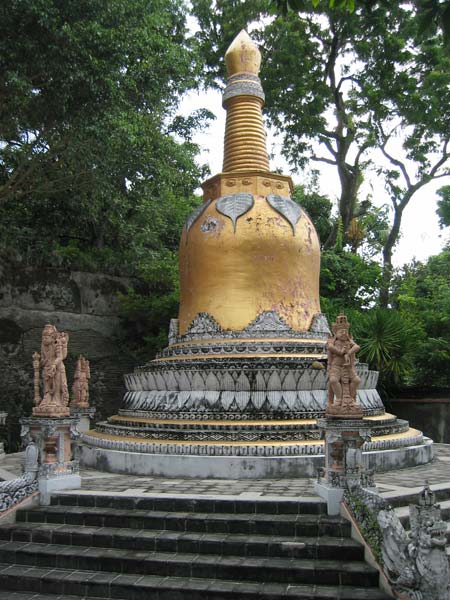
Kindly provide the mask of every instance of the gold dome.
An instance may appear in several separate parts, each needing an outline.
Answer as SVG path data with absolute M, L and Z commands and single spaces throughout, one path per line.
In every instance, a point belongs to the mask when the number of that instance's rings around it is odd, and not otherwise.
M 295 228 L 295 234 L 290 223 L 270 206 L 266 196 L 256 194 L 252 208 L 237 220 L 235 232 L 231 219 L 217 211 L 217 200 L 213 201 L 189 230 L 184 229 L 180 246 L 181 303 L 179 318 L 180 335 L 183 335 L 196 315 L 201 312 L 209 313 L 224 329 L 242 330 L 264 311 L 276 311 L 291 328 L 298 331 L 308 331 L 314 315 L 320 312 L 319 287 L 320 249 L 315 229 L 307 215 L 303 212 Z
M 320 251 L 317 234 L 308 216 L 291 200 L 292 182 L 290 178 L 270 172 L 261 110 L 264 102 L 264 95 L 258 76 L 261 57 L 257 47 L 245 31 L 241 31 L 225 54 L 229 76 L 222 103 L 227 111 L 223 172 L 202 184 L 205 203 L 191 215 L 183 232 L 180 244 L 180 273 L 181 293 L 179 319 L 179 333 L 183 336 L 198 313 L 208 313 L 224 330 L 241 331 L 265 311 L 275 311 L 293 330 L 301 332 L 308 330 L 315 314 L 320 313 L 319 292 Z

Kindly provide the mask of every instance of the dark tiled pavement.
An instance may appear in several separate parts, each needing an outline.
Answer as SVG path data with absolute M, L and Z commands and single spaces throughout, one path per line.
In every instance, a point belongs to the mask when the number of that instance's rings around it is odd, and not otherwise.
M 86 469 L 81 471 L 82 479 L 82 489 L 85 493 L 98 492 L 128 495 L 164 495 L 238 497 L 242 498 L 269 497 L 298 498 L 315 496 L 312 478 L 284 479 L 231 480 L 188 478 L 169 478 L 115 474 Z M 435 459 L 429 464 L 395 471 L 376 474 L 376 482 L 380 492 L 389 496 L 410 493 L 421 490 L 426 479 L 433 486 L 450 487 L 450 444 L 434 444 Z M 22 453 L 5 456 L 7 457 L 0 463 L 0 478 L 10 478 L 18 475 L 21 471 Z

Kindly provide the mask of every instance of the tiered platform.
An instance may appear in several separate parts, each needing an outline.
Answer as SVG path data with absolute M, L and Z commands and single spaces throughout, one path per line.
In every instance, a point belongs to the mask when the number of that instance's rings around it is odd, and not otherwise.
M 323 462 L 323 446 L 316 420 L 324 415 L 327 399 L 327 386 L 325 344 L 328 334 L 327 322 L 322 315 L 317 315 L 310 330 L 300 335 L 290 329 L 276 313 L 269 310 L 242 332 L 225 332 L 207 315 L 201 315 L 183 336 L 177 335 L 176 322 L 172 323 L 171 344 L 157 358 L 125 377 L 127 389 L 120 412 L 83 436 L 82 460 L 85 465 L 115 472 L 157 475 L 243 478 L 314 476 Z M 378 373 L 368 369 L 367 365 L 359 364 L 357 369 L 361 382 L 357 395 L 366 419 L 370 421 L 372 438 L 365 446 L 365 460 L 369 469 L 386 470 L 426 463 L 432 458 L 432 443 L 406 422 L 386 412 L 376 388 Z

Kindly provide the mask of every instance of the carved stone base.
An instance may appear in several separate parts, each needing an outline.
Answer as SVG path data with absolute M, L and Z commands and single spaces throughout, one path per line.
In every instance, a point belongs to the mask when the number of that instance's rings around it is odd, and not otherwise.
M 72 457 L 72 446 L 80 436 L 77 427 L 78 419 L 73 417 L 54 418 L 33 416 L 21 419 L 22 430 L 21 435 L 24 444 L 35 443 L 38 449 L 39 455 L 38 461 L 39 465 L 38 474 L 39 487 L 42 503 L 49 503 L 51 491 L 64 489 L 78 489 L 81 485 L 81 480 L 79 474 L 79 463 Z
M 374 487 L 371 474 L 364 470 L 362 448 L 365 442 L 370 441 L 370 425 L 362 419 L 354 418 L 338 418 L 334 416 L 323 419 L 318 419 L 318 425 L 322 432 L 325 442 L 325 467 L 319 474 L 315 487 L 316 493 L 327 501 L 328 507 L 328 514 L 335 515 L 340 512 L 340 505 L 345 489 L 356 484 L 365 487 Z
M 38 406 L 33 408 L 33 415 L 39 417 L 46 417 L 51 418 L 66 417 L 70 416 L 70 412 L 69 407 L 66 407 L 54 404 L 50 405 L 45 405 L 42 403 Z
M 364 414 L 361 406 L 357 405 L 353 405 L 349 407 L 344 407 L 337 405 L 328 405 L 324 416 L 336 419 L 355 419 L 362 418 Z

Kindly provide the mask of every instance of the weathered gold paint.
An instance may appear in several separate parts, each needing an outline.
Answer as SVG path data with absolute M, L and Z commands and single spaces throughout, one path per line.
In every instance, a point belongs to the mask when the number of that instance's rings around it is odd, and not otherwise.
M 231 219 L 219 213 L 213 201 L 188 232 L 183 230 L 180 246 L 180 268 L 181 300 L 179 318 L 180 333 L 184 334 L 192 320 L 200 312 L 206 312 L 213 316 L 223 329 L 242 330 L 263 311 L 274 310 L 296 331 L 304 331 L 308 329 L 315 314 L 320 312 L 319 291 L 320 249 L 316 232 L 308 216 L 304 212 L 296 226 L 295 235 L 289 222 L 273 209 L 268 203 L 265 196 L 255 196 L 254 207 L 238 219 L 235 232 Z
M 265 196 L 270 194 L 279 195 L 285 197 L 290 197 L 293 190 L 293 183 L 290 177 L 269 172 L 247 169 L 246 171 L 235 173 L 220 173 L 205 181 L 202 185 L 205 201 L 217 199 L 228 194 L 234 194 L 240 192 L 247 192 L 252 194 Z
M 252 169 L 263 171 L 269 171 L 269 161 L 266 146 L 266 136 L 262 116 L 263 101 L 257 97 L 247 96 L 237 96 L 227 101 L 226 105 L 227 113 L 225 130 L 223 172 L 234 172 Z
M 262 109 L 264 102 L 262 98 L 251 94 L 240 94 L 223 101 L 227 112 L 225 130 L 223 172 L 237 172 L 252 169 L 263 171 L 269 171 L 269 161 L 266 146 L 266 134 L 262 117 Z M 225 54 L 225 59 L 228 75 L 227 90 L 231 90 L 244 84 L 251 82 L 251 76 L 256 77 L 259 72 L 261 61 L 261 55 L 257 46 L 243 29 L 235 38 Z M 232 77 L 237 75 L 241 76 L 237 79 Z M 246 76 L 250 76 L 247 80 Z
M 261 62 L 261 55 L 257 46 L 245 30 L 242 30 L 234 39 L 225 54 L 225 60 L 227 71 L 229 77 L 239 73 L 247 73 L 255 75 L 259 73 Z
M 204 425 L 205 420 L 177 419 L 161 419 L 141 417 L 115 415 L 110 417 L 109 421 L 114 422 L 132 422 L 150 424 L 181 425 Z M 225 428 L 233 428 L 236 426 L 261 426 L 263 427 L 276 425 L 280 425 L 280 420 L 242 420 L 233 421 L 219 420 L 207 420 L 208 425 L 216 425 Z M 293 425 L 298 426 L 313 425 L 317 423 L 317 419 L 288 419 L 282 421 L 282 425 Z M 363 417 L 363 420 L 370 421 L 380 420 L 389 417 L 396 418 L 388 413 L 384 413 L 383 415 Z
M 263 100 L 249 88 L 246 93 L 227 97 L 224 103 L 227 113 L 225 139 L 224 172 L 203 183 L 204 201 L 213 201 L 187 232 L 186 227 L 182 235 L 179 252 L 181 293 L 179 319 L 179 333 L 185 334 L 192 320 L 201 312 L 209 313 L 225 330 L 242 330 L 264 311 L 275 310 L 294 331 L 309 330 L 313 316 L 320 312 L 319 291 L 320 251 L 318 237 L 308 216 L 303 212 L 293 232 L 291 224 L 267 203 L 269 193 L 289 198 L 293 188 L 291 178 L 270 172 L 265 143 L 265 134 L 261 112 Z M 241 32 L 233 42 L 225 55 L 229 77 L 239 76 L 228 81 L 228 89 L 240 90 L 239 83 L 258 74 L 261 60 L 259 50 L 246 32 Z M 216 211 L 216 200 L 222 196 L 241 192 L 252 193 L 255 203 L 248 212 L 238 218 L 235 231 L 231 219 Z

